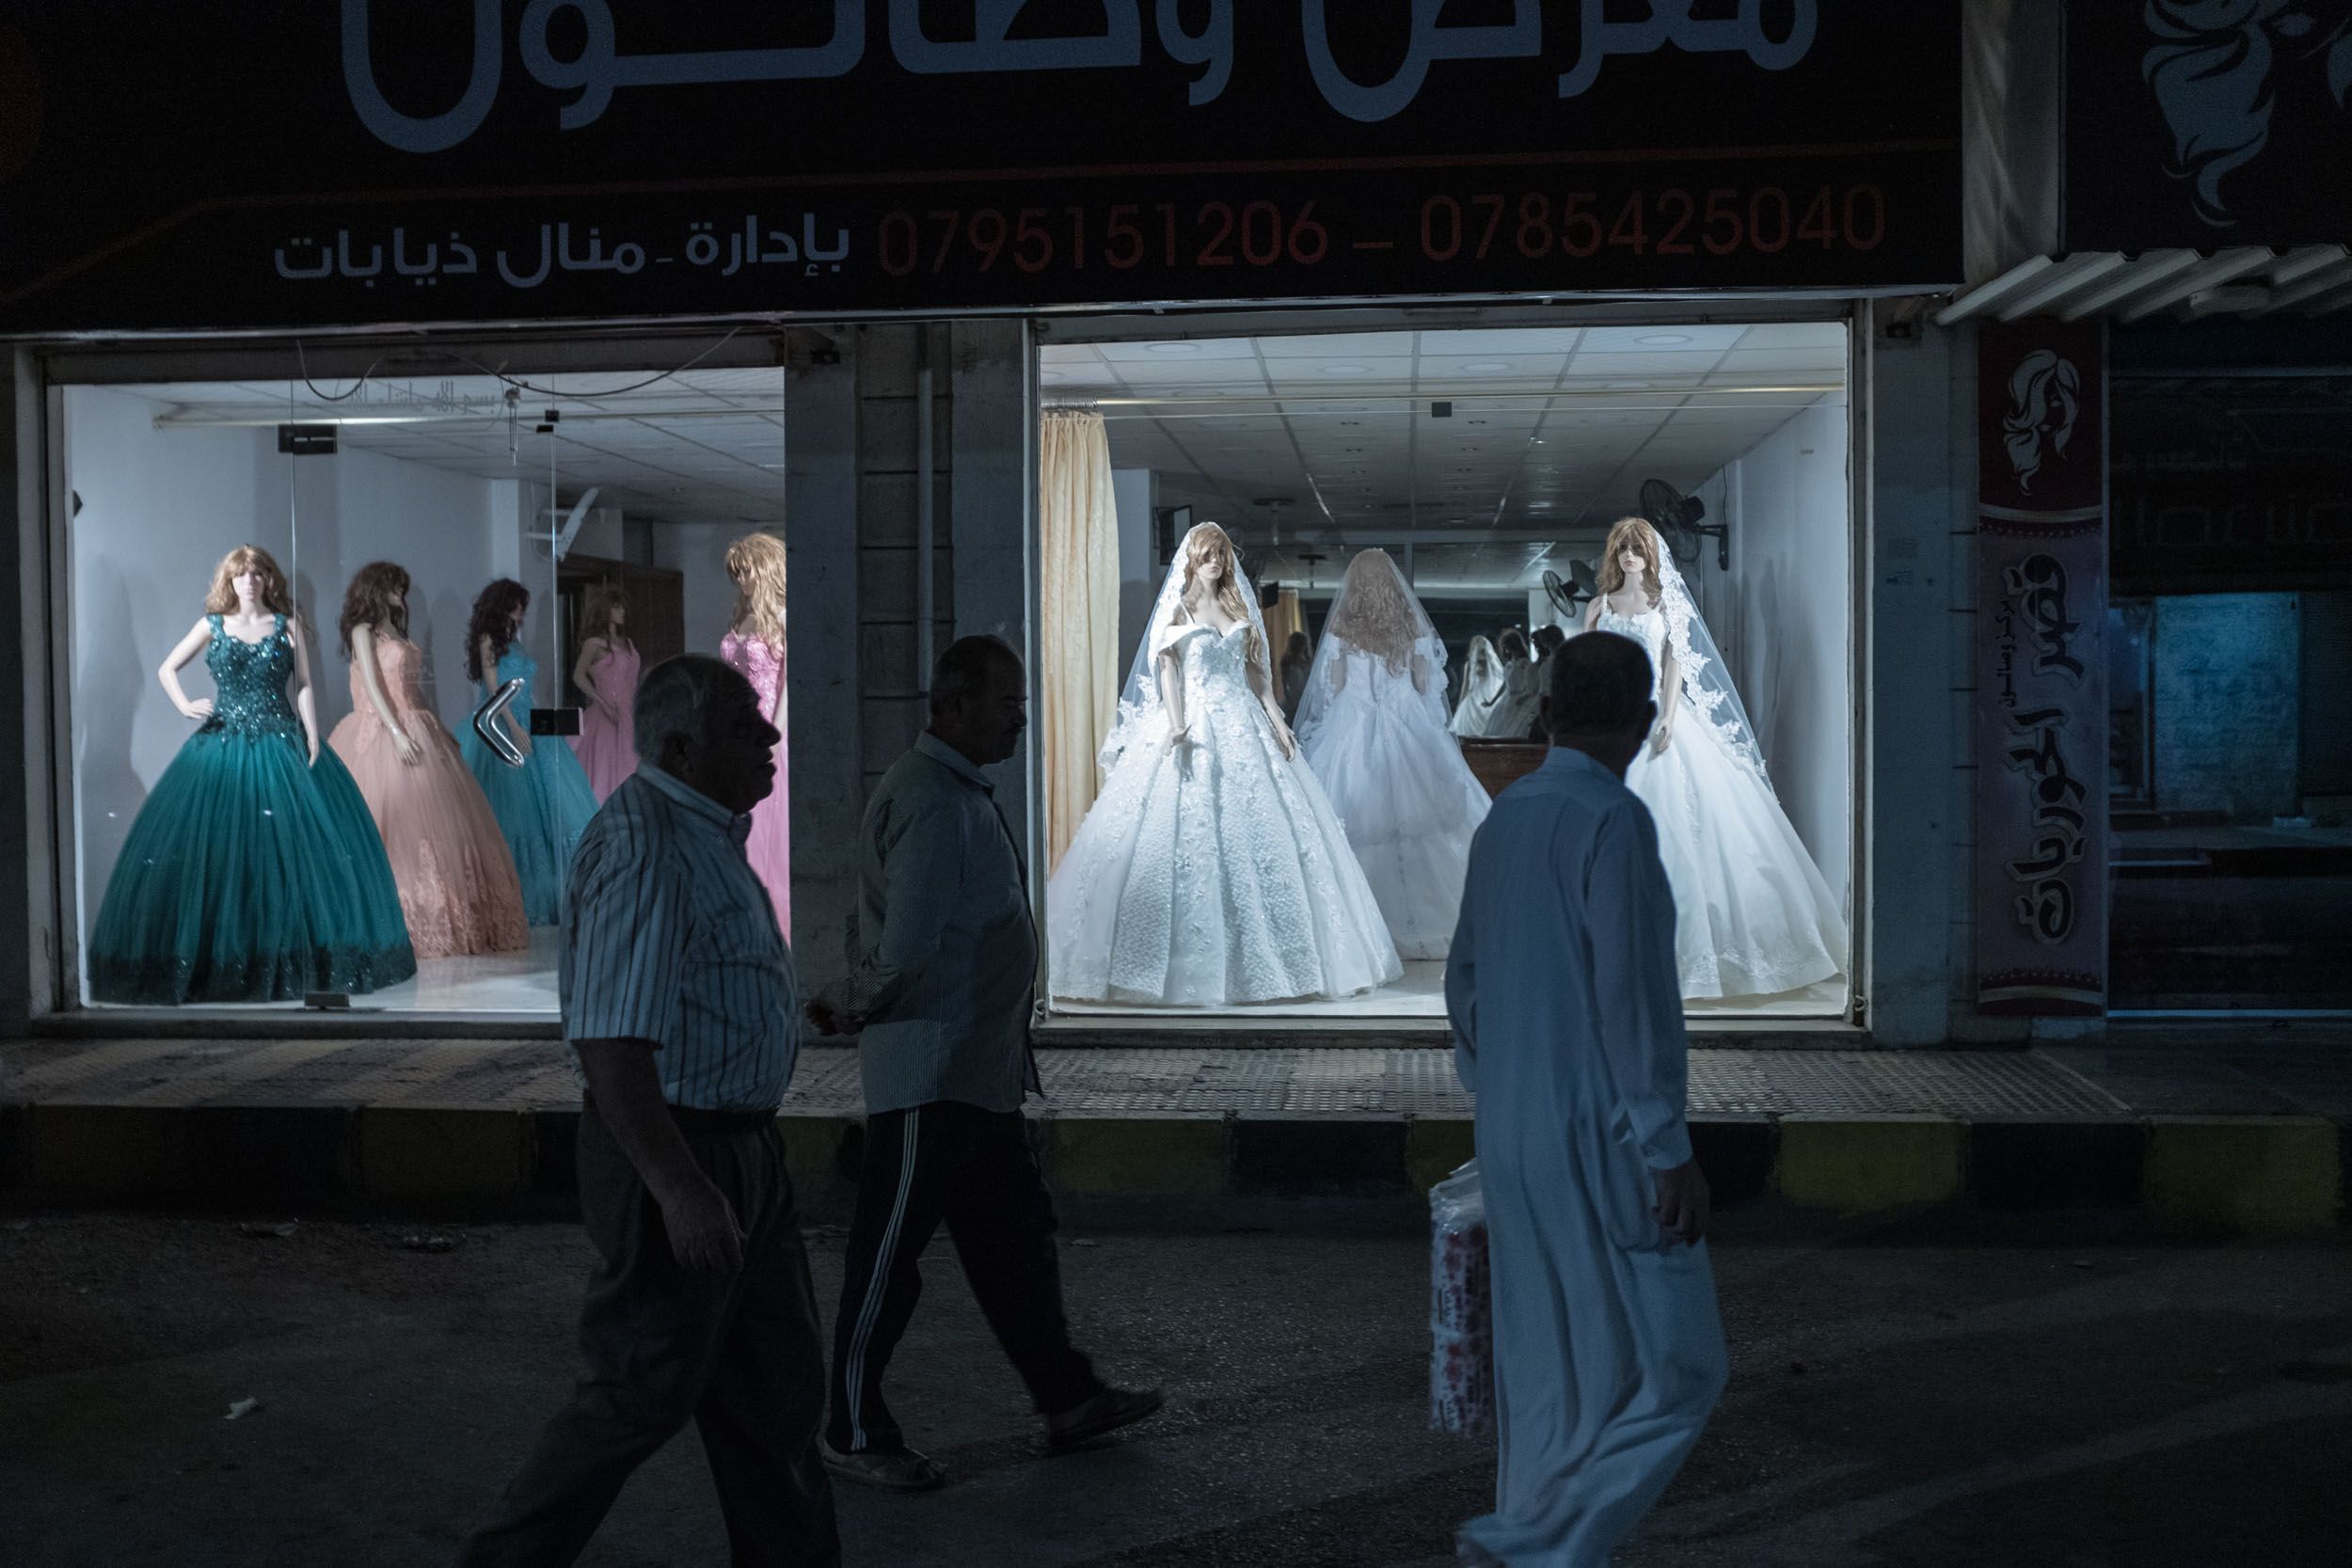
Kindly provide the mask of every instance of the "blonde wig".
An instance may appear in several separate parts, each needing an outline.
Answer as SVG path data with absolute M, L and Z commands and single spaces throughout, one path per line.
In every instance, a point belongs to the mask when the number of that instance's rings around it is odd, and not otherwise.
M 1392 674 L 1401 674 L 1408 665 L 1423 626 L 1407 595 L 1400 572 L 1385 550 L 1375 547 L 1359 551 L 1350 562 L 1343 578 L 1343 595 L 1324 631 L 1382 659 Z
M 1658 537 L 1648 521 L 1637 516 L 1626 516 L 1613 526 L 1605 543 L 1597 575 L 1600 593 L 1605 597 L 1616 594 L 1626 583 L 1626 574 L 1620 561 L 1626 548 L 1636 549 L 1645 562 L 1642 584 L 1647 604 L 1655 607 L 1662 596 Z
M 747 627 L 772 649 L 781 650 L 786 646 L 787 614 L 787 552 L 783 541 L 770 532 L 753 532 L 739 539 L 728 547 L 724 563 L 740 589 L 730 627 Z
M 286 576 L 271 555 L 255 545 L 241 545 L 224 557 L 215 569 L 204 606 L 208 614 L 231 614 L 240 609 L 233 579 L 250 569 L 260 573 L 259 601 L 262 609 L 293 619 L 294 607 Z
M 1221 571 L 1214 595 L 1230 618 L 1249 627 L 1245 639 L 1248 660 L 1264 670 L 1267 666 L 1267 652 L 1238 586 L 1239 570 L 1237 553 L 1231 538 L 1216 524 L 1203 524 L 1194 531 L 1187 545 L 1181 597 L 1188 601 L 1195 578 L 1204 564 L 1216 560 Z

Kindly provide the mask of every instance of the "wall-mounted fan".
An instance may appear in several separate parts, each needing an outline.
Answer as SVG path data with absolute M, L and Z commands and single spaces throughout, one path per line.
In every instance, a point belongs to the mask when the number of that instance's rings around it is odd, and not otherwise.
M 1597 580 L 1593 567 L 1588 562 L 1578 560 L 1570 562 L 1571 581 L 1565 583 L 1556 571 L 1547 568 L 1542 577 L 1544 589 L 1554 609 L 1564 621 L 1573 625 L 1579 617 L 1579 606 L 1598 596 Z
M 1640 488 L 1640 513 L 1656 529 L 1677 559 L 1687 564 L 1697 562 L 1705 537 L 1716 539 L 1718 569 L 1729 570 L 1728 529 L 1725 523 L 1706 524 L 1700 520 L 1706 516 L 1706 504 L 1696 497 L 1687 496 L 1661 480 L 1645 480 Z

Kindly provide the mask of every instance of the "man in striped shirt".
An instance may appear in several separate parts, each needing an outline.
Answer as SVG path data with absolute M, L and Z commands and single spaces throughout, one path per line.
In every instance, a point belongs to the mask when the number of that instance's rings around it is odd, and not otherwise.
M 666 661 L 644 675 L 634 707 L 640 770 L 615 791 L 583 834 L 571 868 L 560 971 L 564 1026 L 585 1094 L 577 1151 L 582 1221 L 598 1253 L 580 1329 L 587 1365 L 575 1393 L 459 1557 L 463 1565 L 570 1563 L 580 1555 L 631 1471 L 691 1419 L 699 1427 L 737 1562 L 833 1568 L 841 1555 L 828 1480 L 816 1448 L 825 1392 L 822 1349 L 808 1265 L 774 1118 L 796 1063 L 798 1003 L 792 964 L 767 895 L 743 855 L 751 808 L 773 790 L 775 732 L 745 678 L 716 659 L 690 656 Z

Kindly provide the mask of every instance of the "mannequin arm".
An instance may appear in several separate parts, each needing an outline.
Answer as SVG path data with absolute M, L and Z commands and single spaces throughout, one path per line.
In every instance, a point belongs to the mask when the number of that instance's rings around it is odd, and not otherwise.
M 1327 665 L 1327 684 L 1331 693 L 1336 696 L 1343 691 L 1346 681 L 1347 659 L 1343 656 L 1334 656 Z
M 397 752 L 405 763 L 413 763 L 421 759 L 421 750 L 399 722 L 383 683 L 374 629 L 365 625 L 353 628 L 352 655 L 355 667 L 360 674 L 362 689 L 392 740 Z
M 1665 653 L 1661 677 L 1661 688 L 1659 726 L 1661 731 L 1671 731 L 1680 701 L 1682 673 L 1673 654 L 1670 650 Z
M 1163 706 L 1168 717 L 1171 739 L 1184 737 L 1186 729 L 1182 657 L 1183 644 L 1179 643 L 1162 651 L 1157 659 L 1156 683 Z
M 1597 594 L 1587 603 L 1582 621 L 1583 629 L 1588 632 L 1595 628 L 1603 607 L 1603 598 Z
M 572 679 L 576 687 L 588 695 L 597 709 L 608 721 L 618 722 L 618 706 L 609 700 L 592 678 L 593 668 L 609 657 L 612 650 L 609 641 L 602 638 L 592 638 L 583 641 L 572 673 Z
M 320 743 L 315 699 L 309 670 L 307 644 L 298 621 L 289 617 L 288 631 L 293 652 L 292 672 L 294 704 L 305 735 L 309 761 L 314 766 L 318 759 Z
M 211 716 L 213 705 L 211 699 L 190 700 L 178 680 L 178 672 L 191 662 L 210 641 L 211 631 L 208 621 L 200 619 L 172 649 L 157 671 L 159 682 L 175 707 L 183 717 L 200 720 Z
M 1261 660 L 1251 659 L 1248 666 L 1248 676 L 1250 687 L 1273 728 L 1279 744 L 1286 758 L 1295 753 L 1295 741 L 1274 696 L 1270 675 Z

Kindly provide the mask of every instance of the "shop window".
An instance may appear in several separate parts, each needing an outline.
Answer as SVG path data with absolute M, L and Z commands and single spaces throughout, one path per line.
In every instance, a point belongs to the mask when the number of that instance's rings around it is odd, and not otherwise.
M 1493 794 L 1542 761 L 1539 663 L 1552 641 L 1585 631 L 1596 591 L 1618 593 L 1622 630 L 1679 656 L 1669 749 L 1637 765 L 1677 881 L 1684 990 L 1694 1019 L 1836 1018 L 1848 1007 L 1853 876 L 1851 545 L 1845 327 L 1828 324 L 1663 325 L 1220 338 L 1205 324 L 1178 341 L 1051 341 L 1043 350 L 1042 593 L 1047 976 L 1055 1017 L 1094 1029 L 1192 1015 L 1435 1022 L 1469 832 Z M 1247 695 L 1253 659 L 1301 738 L 1297 768 L 1327 807 L 1293 802 L 1279 736 Z M 1605 542 L 1627 517 L 1661 586 L 1686 616 L 1649 613 L 1650 594 L 1611 572 Z M 1171 743 L 1218 784 L 1214 802 L 1160 769 Z M 1163 672 L 1208 716 L 1176 741 Z M 1239 572 L 1253 588 L 1257 623 L 1205 587 Z M 1264 894 L 1295 881 L 1298 901 Z
M 678 375 L 469 375 L 426 381 L 204 380 L 66 388 L 58 439 L 72 503 L 63 523 L 70 577 L 73 955 L 80 999 L 103 1007 L 337 1006 L 458 1014 L 553 1016 L 557 935 L 570 849 L 598 804 L 636 766 L 629 709 L 637 670 L 682 651 L 721 652 L 739 598 L 726 564 L 731 543 L 763 537 L 782 556 L 782 372 L 691 369 Z M 763 869 L 788 908 L 788 873 L 780 861 Z

